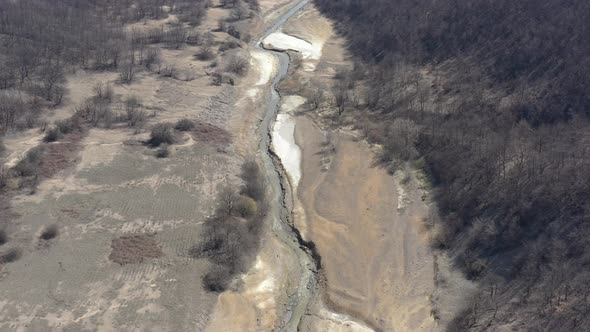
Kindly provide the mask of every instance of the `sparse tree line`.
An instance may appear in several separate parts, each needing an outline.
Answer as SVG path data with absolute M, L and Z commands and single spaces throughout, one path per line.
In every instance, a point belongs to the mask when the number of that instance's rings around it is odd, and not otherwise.
M 248 159 L 242 166 L 241 178 L 244 183 L 239 190 L 228 187 L 222 190 L 218 197 L 218 206 L 214 214 L 206 223 L 203 231 L 202 240 L 190 249 L 189 255 L 194 258 L 207 258 L 212 265 L 208 273 L 202 279 L 204 288 L 213 292 L 221 292 L 231 287 L 235 277 L 248 271 L 259 249 L 264 220 L 268 209 L 267 205 L 264 178 L 256 162 Z
M 453 331 L 494 331 L 504 324 L 519 324 L 523 330 L 576 331 L 590 330 L 588 295 L 590 234 L 590 156 L 589 152 L 590 75 L 590 3 L 583 1 L 455 1 L 415 2 L 402 0 L 342 1 L 315 0 L 320 9 L 338 22 L 337 27 L 349 40 L 349 49 L 356 59 L 355 68 L 335 78 L 340 82 L 335 108 L 353 109 L 355 125 L 364 130 L 369 140 L 383 146 L 382 160 L 394 171 L 404 162 L 410 162 L 422 170 L 434 187 L 434 197 L 442 215 L 440 219 L 427 221 L 435 234 L 433 246 L 450 252 L 466 275 L 482 284 L 480 293 L 448 328 Z
M 161 44 L 176 49 L 188 42 L 200 39 L 190 28 L 199 24 L 206 13 L 209 1 L 142 0 L 114 1 L 81 1 L 74 3 L 67 1 L 25 0 L 16 2 L 8 1 L 0 2 L 0 42 L 2 46 L 0 53 L 0 105 L 0 131 L 34 127 L 40 109 L 59 105 L 67 92 L 64 86 L 66 74 L 81 68 L 89 70 L 118 70 L 122 82 L 131 83 L 140 67 L 157 71 L 165 76 L 177 75 L 175 69 L 162 63 L 158 48 L 149 45 Z M 123 26 L 139 20 L 163 18 L 172 13 L 179 19 L 167 25 L 144 31 L 135 28 L 130 31 Z

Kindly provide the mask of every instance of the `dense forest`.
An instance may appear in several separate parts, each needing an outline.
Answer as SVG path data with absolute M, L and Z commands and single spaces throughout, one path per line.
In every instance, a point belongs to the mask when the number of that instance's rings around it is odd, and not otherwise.
M 590 136 L 590 2 L 581 0 L 512 1 L 508 0 L 438 1 L 380 0 L 315 0 L 321 11 L 336 21 L 339 32 L 347 38 L 349 50 L 355 60 L 355 68 L 342 76 L 346 92 L 359 102 L 349 108 L 357 126 L 364 130 L 369 140 L 384 145 L 382 160 L 394 171 L 405 161 L 422 169 L 429 179 L 442 217 L 427 221 L 436 233 L 432 245 L 449 253 L 467 277 L 481 284 L 481 292 L 449 326 L 452 331 L 496 330 L 501 326 L 518 330 L 575 331 L 590 330 L 590 253 Z

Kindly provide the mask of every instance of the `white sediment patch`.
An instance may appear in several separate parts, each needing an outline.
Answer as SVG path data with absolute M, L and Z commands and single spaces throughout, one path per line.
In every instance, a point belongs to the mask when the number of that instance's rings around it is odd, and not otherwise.
M 317 42 L 311 42 L 280 32 L 274 32 L 265 38 L 262 43 L 265 48 L 278 51 L 283 51 L 292 50 L 301 53 L 304 61 L 304 70 L 309 71 L 315 70 L 316 64 L 305 60 L 319 61 L 322 54 L 323 43 Z
M 324 320 L 325 328 L 330 331 L 347 332 L 374 332 L 374 330 L 365 325 L 361 323 L 356 321 L 347 315 L 336 313 L 329 310 L 325 308 L 321 308 L 318 317 Z
M 276 66 L 275 62 L 276 60 L 274 56 L 265 52 L 257 51 L 252 51 L 251 55 L 253 59 L 256 63 L 256 67 L 258 68 L 259 78 L 256 84 L 257 86 L 266 85 L 270 80 L 273 74 L 274 70 Z
M 295 122 L 292 117 L 292 113 L 305 102 L 305 98 L 298 96 L 287 96 L 282 99 L 281 111 L 278 115 L 272 131 L 272 146 L 274 151 L 280 159 L 290 180 L 292 186 L 293 192 L 296 192 L 298 184 L 301 178 L 301 148 L 296 144 L 294 135 L 295 129 Z

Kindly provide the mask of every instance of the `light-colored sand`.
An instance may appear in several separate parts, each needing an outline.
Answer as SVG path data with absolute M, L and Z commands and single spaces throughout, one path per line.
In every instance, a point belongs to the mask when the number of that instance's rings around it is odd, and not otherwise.
M 336 152 L 327 171 L 321 169 L 323 153 L 320 144 L 323 136 L 311 121 L 303 117 L 297 119 L 296 139 L 303 151 L 303 176 L 298 195 L 305 209 L 308 236 L 316 245 L 322 258 L 322 264 L 327 280 L 327 303 L 336 311 L 350 314 L 381 330 L 396 331 L 435 330 L 436 325 L 430 314 L 429 296 L 434 290 L 434 258 L 429 248 L 426 236 L 420 233 L 420 222 L 428 210 L 415 187 L 408 189 L 410 202 L 401 214 L 397 208 L 397 182 L 385 170 L 372 166 L 372 153 L 368 146 L 343 134 L 336 136 Z
M 266 37 L 263 41 L 263 46 L 267 49 L 279 51 L 287 51 L 287 50 L 299 52 L 302 56 L 303 60 L 303 68 L 307 71 L 315 71 L 317 61 L 321 58 L 322 53 L 323 41 L 320 39 L 315 39 L 310 42 L 303 39 L 286 34 L 282 32 L 275 32 Z
M 321 56 L 321 45 L 314 45 L 302 39 L 285 34 L 281 32 L 275 32 L 266 37 L 263 42 L 264 47 L 270 49 L 281 51 L 291 50 L 296 51 L 301 53 L 304 59 L 319 59 Z
M 295 133 L 295 123 L 292 112 L 305 103 L 305 98 L 298 96 L 287 96 L 282 99 L 280 112 L 277 116 L 272 133 L 272 148 L 279 158 L 288 175 L 293 191 L 296 192 L 301 176 L 301 151 L 299 147 L 295 142 L 294 131 Z
M 265 236 L 267 240 L 257 258 L 254 266 L 242 279 L 244 284 L 241 292 L 228 291 L 221 294 L 215 307 L 212 319 L 206 331 L 211 332 L 240 331 L 273 331 L 281 322 L 283 305 L 287 300 L 287 296 L 293 292 L 296 283 L 291 280 L 300 274 L 297 260 L 287 248 L 269 233 Z
M 258 86 L 262 86 L 268 84 L 272 77 L 275 71 L 276 63 L 276 59 L 269 53 L 256 50 L 252 50 L 251 54 L 253 61 L 254 68 L 259 72 L 259 78 L 256 84 Z

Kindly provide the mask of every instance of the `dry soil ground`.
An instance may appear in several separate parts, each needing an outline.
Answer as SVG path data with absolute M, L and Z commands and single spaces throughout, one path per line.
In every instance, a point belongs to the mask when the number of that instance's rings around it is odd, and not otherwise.
M 266 86 L 273 67 L 263 55 L 252 59 L 263 63 L 264 71 L 253 70 L 235 86 L 212 86 L 206 73 L 209 62 L 196 61 L 193 56 L 199 47 L 187 46 L 178 50 L 162 49 L 163 63 L 174 65 L 180 73 L 194 77 L 191 81 L 163 78 L 153 72 L 141 71 L 132 85 L 117 84 L 117 74 L 80 71 L 68 77 L 69 93 L 65 105 L 45 115 L 48 122 L 70 117 L 76 105 L 92 95 L 92 88 L 99 82 L 113 86 L 116 101 L 133 94 L 141 98 L 142 106 L 150 116 L 143 132 L 118 126 L 108 129 L 91 129 L 83 140 L 74 165 L 41 182 L 35 192 L 15 195 L 10 205 L 19 216 L 9 221 L 9 242 L 1 249 L 18 248 L 23 252 L 19 261 L 3 265 L 0 278 L 0 330 L 35 331 L 55 330 L 156 331 L 214 330 L 265 329 L 276 325 L 273 309 L 280 306 L 274 296 L 280 289 L 283 293 L 291 269 L 283 268 L 274 275 L 279 258 L 289 267 L 289 253 L 281 254 L 281 247 L 270 235 L 251 274 L 243 277 L 243 292 L 228 292 L 218 296 L 203 290 L 200 280 L 208 265 L 207 261 L 188 258 L 188 249 L 198 241 L 202 224 L 215 208 L 215 197 L 221 186 L 238 184 L 239 167 L 244 158 L 256 152 L 256 120 L 266 108 L 260 107 L 262 92 L 246 92 L 252 85 Z M 179 144 L 172 146 L 170 158 L 157 159 L 153 150 L 137 142 L 147 139 L 149 127 L 160 122 L 172 122 L 182 118 L 187 118 L 218 126 L 233 134 L 232 144 L 223 146 L 194 135 L 184 134 Z M 39 144 L 42 134 L 37 130 L 11 135 L 5 141 L 8 149 L 4 163 L 14 163 L 31 147 Z M 212 8 L 207 19 L 199 29 L 204 31 L 217 26 L 217 20 L 228 14 L 228 10 Z M 39 234 L 50 224 L 58 225 L 59 234 L 49 241 L 39 240 Z M 165 20 L 141 22 L 138 27 L 166 24 Z M 224 40 L 228 35 L 215 31 L 215 40 Z M 267 6 L 276 2 L 263 2 L 263 12 L 271 12 Z M 121 255 L 113 254 L 112 250 L 129 250 Z

